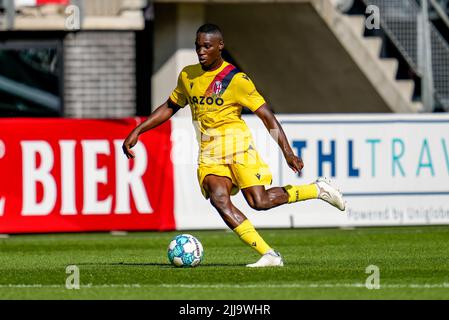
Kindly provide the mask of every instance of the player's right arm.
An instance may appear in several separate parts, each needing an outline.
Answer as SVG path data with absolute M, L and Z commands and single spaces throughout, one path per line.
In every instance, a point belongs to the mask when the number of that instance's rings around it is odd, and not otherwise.
M 171 118 L 180 108 L 180 107 L 169 99 L 168 100 L 151 113 L 149 117 L 143 122 L 134 128 L 127 137 L 124 142 L 122 146 L 123 151 L 128 159 L 136 157 L 131 148 L 134 147 L 138 140 L 139 135 L 158 126 Z
M 183 77 L 185 77 L 184 69 L 179 75 L 176 87 L 171 94 L 168 100 L 151 113 L 149 117 L 143 122 L 133 129 L 125 140 L 122 146 L 123 151 L 128 159 L 136 157 L 134 153 L 131 149 L 138 141 L 139 135 L 158 126 L 168 120 L 181 108 L 185 107 L 187 104 L 187 100 L 184 88 Z
M 184 70 L 179 75 L 176 87 L 171 94 L 168 100 L 151 113 L 147 119 L 135 128 L 134 128 L 125 140 L 122 147 L 123 150 L 128 159 L 136 157 L 131 149 L 137 142 L 139 135 L 158 126 L 169 119 L 181 108 L 187 106 L 187 99 L 185 93 L 183 81 L 183 77 L 185 77 Z

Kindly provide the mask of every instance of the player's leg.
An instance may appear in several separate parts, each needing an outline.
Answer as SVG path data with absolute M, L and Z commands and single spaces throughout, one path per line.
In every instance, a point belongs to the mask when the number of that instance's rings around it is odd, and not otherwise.
M 301 189 L 297 188 L 299 196 L 301 200 L 295 198 L 296 201 L 290 201 L 291 197 L 287 190 L 283 187 L 276 187 L 265 189 L 265 186 L 260 185 L 256 185 L 241 189 L 248 204 L 254 209 L 259 211 L 262 210 L 268 210 L 274 207 L 288 203 L 311 199 L 316 199 L 318 195 L 317 188 L 312 186 L 312 189 L 308 184 Z
M 247 202 L 254 210 L 267 210 L 280 205 L 313 199 L 320 199 L 325 201 L 337 208 L 343 211 L 345 210 L 345 204 L 340 191 L 332 186 L 326 179 L 318 179 L 317 181 L 311 184 L 294 186 L 290 185 L 282 187 L 274 187 L 266 190 L 264 186 L 256 185 L 241 189 Z
M 231 196 L 232 182 L 230 178 L 227 177 L 210 174 L 204 178 L 203 183 L 203 187 L 206 191 L 209 197 L 210 202 L 220 215 L 229 228 L 234 229 L 238 227 L 241 223 L 247 220 L 246 216 L 235 207 L 232 203 L 230 197 Z
M 262 258 L 254 264 L 247 266 L 254 267 L 282 266 L 283 262 L 281 256 L 274 251 L 263 239 L 255 229 L 254 227 L 244 214 L 233 205 L 231 201 L 231 190 L 233 185 L 231 180 L 227 177 L 218 176 L 210 174 L 205 177 L 203 181 L 203 187 L 209 196 L 211 203 L 218 212 L 229 228 L 231 228 L 239 237 L 242 241 L 262 255 Z
M 266 190 L 265 185 L 271 184 L 272 176 L 268 166 L 259 155 L 255 149 L 251 149 L 244 153 L 242 157 L 245 161 L 233 163 L 230 167 L 237 184 L 241 188 L 246 200 L 251 207 L 257 210 L 267 210 L 280 205 L 313 199 L 321 199 L 343 211 L 346 208 L 340 191 L 335 188 L 326 180 L 320 179 L 313 183 L 301 185 L 289 185 L 282 187 L 276 187 Z
M 341 191 L 332 185 L 328 179 L 324 178 L 320 178 L 313 183 L 306 185 L 288 185 L 283 187 L 289 195 L 288 203 L 292 203 L 312 199 L 319 199 L 324 201 L 342 211 L 345 211 L 346 204 L 343 198 Z

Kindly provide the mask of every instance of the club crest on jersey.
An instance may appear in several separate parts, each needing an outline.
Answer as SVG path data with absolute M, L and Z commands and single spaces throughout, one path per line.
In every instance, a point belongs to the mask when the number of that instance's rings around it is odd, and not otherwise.
M 222 91 L 222 82 L 220 81 L 215 81 L 213 87 L 213 91 L 216 95 L 220 95 L 221 89 Z

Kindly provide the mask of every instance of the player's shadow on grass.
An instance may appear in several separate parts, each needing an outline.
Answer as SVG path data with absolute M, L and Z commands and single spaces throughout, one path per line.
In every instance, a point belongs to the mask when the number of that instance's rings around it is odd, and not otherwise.
M 80 266 L 84 265 L 101 266 L 150 266 L 167 267 L 172 268 L 173 266 L 167 263 L 137 263 L 117 262 L 114 262 L 110 263 L 79 263 L 75 264 Z M 245 266 L 245 264 L 220 263 L 205 263 L 200 265 L 202 268 L 213 267 L 238 267 Z

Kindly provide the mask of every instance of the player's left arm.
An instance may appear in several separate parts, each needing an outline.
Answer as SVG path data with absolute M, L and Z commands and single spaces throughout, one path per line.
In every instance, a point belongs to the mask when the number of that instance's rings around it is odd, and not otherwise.
M 272 137 L 276 141 L 280 148 L 283 153 L 285 159 L 290 168 L 296 173 L 300 172 L 304 165 L 302 159 L 294 154 L 282 127 L 271 110 L 269 108 L 267 104 L 265 103 L 256 110 L 254 112 L 262 121 Z

